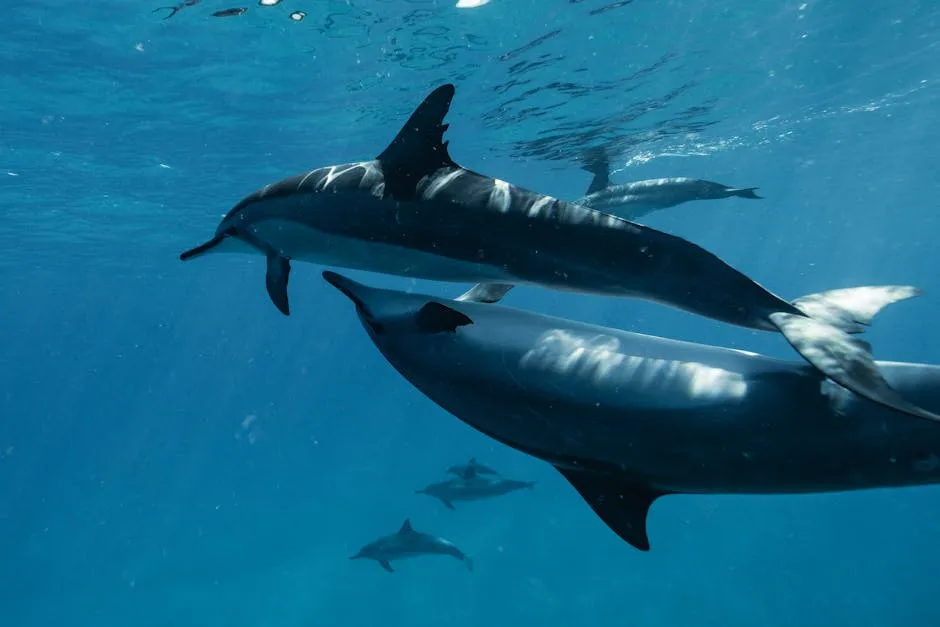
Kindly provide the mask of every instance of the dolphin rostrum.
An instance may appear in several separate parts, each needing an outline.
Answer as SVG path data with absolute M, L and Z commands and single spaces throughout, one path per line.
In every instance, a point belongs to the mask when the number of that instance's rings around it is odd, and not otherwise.
M 462 561 L 469 570 L 473 571 L 473 561 L 452 543 L 445 539 L 414 530 L 409 519 L 406 519 L 397 532 L 380 538 L 364 546 L 357 554 L 348 559 L 373 559 L 388 572 L 395 572 L 390 562 L 427 555 L 447 555 Z
M 916 288 L 901 286 L 837 291 L 787 302 L 709 252 L 686 240 L 584 206 L 569 203 L 464 169 L 452 160 L 442 136 L 448 125 L 443 122 L 455 92 L 453 84 L 446 84 L 429 93 L 385 150 L 374 160 L 319 168 L 269 185 L 241 200 L 221 221 L 212 239 L 180 255 L 183 261 L 212 252 L 249 251 L 267 257 L 266 284 L 269 297 L 282 313 L 289 314 L 287 289 L 291 259 L 432 280 L 483 283 L 473 287 L 461 298 L 488 301 L 501 299 L 514 284 L 527 284 L 577 292 L 642 298 L 743 327 L 781 333 L 802 356 L 836 382 L 861 395 L 904 412 L 940 421 L 939 417 L 909 403 L 890 388 L 876 368 L 868 344 L 849 335 L 862 332 L 875 311 L 888 303 L 917 294 Z
M 653 212 L 696 200 L 714 200 L 732 197 L 751 199 L 763 199 L 755 193 L 758 188 L 738 188 L 707 180 L 678 177 L 643 180 L 614 185 L 610 185 L 610 166 L 606 155 L 602 152 L 588 156 L 583 168 L 594 175 L 585 195 L 573 202 L 615 215 L 631 221 L 637 220 Z
M 400 374 L 432 401 L 472 427 L 502 443 L 552 464 L 614 532 L 640 550 L 649 550 L 646 523 L 649 508 L 659 497 L 670 494 L 771 494 L 827 492 L 940 483 L 940 424 L 902 417 L 835 384 L 803 362 L 785 361 L 743 351 L 632 333 L 506 307 L 372 288 L 327 270 L 323 277 L 353 301 L 362 325 L 380 352 Z M 940 366 L 879 361 L 888 380 L 907 397 L 936 411 L 940 408 Z
M 495 475 L 500 473 L 485 465 L 478 462 L 475 457 L 471 457 L 467 464 L 455 465 L 448 467 L 447 472 L 458 476 L 467 478 L 472 475 L 485 475 L 483 474 Z
M 490 478 L 479 476 L 473 471 L 468 471 L 467 475 L 429 485 L 415 492 L 430 496 L 439 500 L 447 508 L 455 510 L 453 502 L 485 499 L 503 495 L 523 489 L 533 489 L 535 482 L 498 478 Z

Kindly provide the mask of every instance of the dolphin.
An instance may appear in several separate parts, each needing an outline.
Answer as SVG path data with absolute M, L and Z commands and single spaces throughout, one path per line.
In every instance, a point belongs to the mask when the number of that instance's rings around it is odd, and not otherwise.
M 471 457 L 467 464 L 450 466 L 446 471 L 451 474 L 466 478 L 472 473 L 474 475 L 480 475 L 487 474 L 494 475 L 499 473 L 493 469 L 483 464 L 478 463 L 475 457 Z
M 416 491 L 417 494 L 425 494 L 437 499 L 449 509 L 455 510 L 454 501 L 480 500 L 503 495 L 523 489 L 533 489 L 535 482 L 496 478 L 487 478 L 476 475 L 472 470 L 467 475 L 432 484 Z
M 456 90 L 452 83 L 434 89 L 414 112 L 389 145 L 373 160 L 320 168 L 268 185 L 244 198 L 224 216 L 212 239 L 180 255 L 182 261 L 220 252 L 248 252 L 266 257 L 266 285 L 269 297 L 282 314 L 289 315 L 287 285 L 293 260 L 434 280 L 477 283 L 460 298 L 496 303 L 517 283 L 577 292 L 642 298 L 743 327 L 781 333 L 800 355 L 835 381 L 860 395 L 904 412 L 935 420 L 940 417 L 910 404 L 888 385 L 876 368 L 868 344 L 849 335 L 863 332 L 873 312 L 888 303 L 920 293 L 912 286 L 875 287 L 865 292 L 832 292 L 787 302 L 709 252 L 686 240 L 586 207 L 566 202 L 464 169 L 451 159 L 443 134 L 449 125 L 443 123 Z
M 439 406 L 486 436 L 553 465 L 614 532 L 635 548 L 648 552 L 647 514 L 655 500 L 669 494 L 792 494 L 940 484 L 940 425 L 925 420 L 901 419 L 888 409 L 840 387 L 804 362 L 775 359 L 755 353 L 623 331 L 491 304 L 446 299 L 366 286 L 329 270 L 323 277 L 353 301 L 362 326 L 383 356 L 412 385 Z M 878 364 L 891 384 L 907 396 L 933 410 L 940 410 L 940 366 L 882 361 Z
M 584 168 L 594 175 L 584 196 L 572 202 L 616 215 L 628 220 L 637 220 L 653 212 L 695 200 L 713 200 L 734 197 L 750 199 L 763 199 L 756 193 L 757 187 L 745 188 L 733 187 L 708 180 L 680 177 L 650 179 L 614 185 L 610 185 L 610 166 L 606 155 L 600 153 L 587 158 Z
M 462 561 L 471 572 L 473 571 L 473 561 L 452 543 L 445 539 L 414 530 L 409 519 L 406 519 L 397 532 L 380 538 L 364 546 L 357 554 L 353 555 L 349 559 L 373 559 L 388 572 L 395 572 L 390 563 L 391 561 L 407 559 L 424 555 L 448 555 Z

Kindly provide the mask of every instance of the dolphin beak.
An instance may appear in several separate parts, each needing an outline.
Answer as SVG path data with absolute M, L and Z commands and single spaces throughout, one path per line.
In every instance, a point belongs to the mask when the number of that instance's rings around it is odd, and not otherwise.
M 371 314 L 368 309 L 365 303 L 359 294 L 366 291 L 367 287 L 337 273 L 327 270 L 322 273 L 323 278 L 330 284 L 336 288 L 350 299 L 356 306 L 360 312 L 371 318 Z
M 199 245 L 180 254 L 180 260 L 185 261 L 197 257 L 210 251 L 220 245 L 224 241 L 227 236 L 226 234 L 218 234 L 206 242 Z

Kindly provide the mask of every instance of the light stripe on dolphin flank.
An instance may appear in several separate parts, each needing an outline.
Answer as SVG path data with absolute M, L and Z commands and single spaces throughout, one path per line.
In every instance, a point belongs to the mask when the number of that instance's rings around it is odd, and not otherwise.
M 428 200 L 434 199 L 438 194 L 442 190 L 452 183 L 466 172 L 458 169 L 444 174 L 435 176 L 429 184 L 427 189 L 423 192 L 422 197 Z

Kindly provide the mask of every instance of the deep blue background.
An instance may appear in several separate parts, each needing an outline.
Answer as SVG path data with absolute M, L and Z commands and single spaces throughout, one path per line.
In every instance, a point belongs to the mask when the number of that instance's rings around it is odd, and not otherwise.
M 936 567 L 940 560 L 940 489 L 926 488 L 791 497 L 675 496 L 656 502 L 649 523 L 653 551 L 640 554 L 613 535 L 551 467 L 491 442 L 436 407 L 398 376 L 370 344 L 346 300 L 321 280 L 319 266 L 294 264 L 291 318 L 279 315 L 265 296 L 261 258 L 219 256 L 181 264 L 176 255 L 211 235 L 222 213 L 256 187 L 318 165 L 374 157 L 429 89 L 447 80 L 458 85 L 448 133 L 453 158 L 466 167 L 564 198 L 579 197 L 589 182 L 569 144 L 568 162 L 539 158 L 517 144 L 603 118 L 612 134 L 634 133 L 635 149 L 617 155 L 615 181 L 685 175 L 759 188 L 767 200 L 690 203 L 649 217 L 645 223 L 699 242 L 784 297 L 859 284 L 901 283 L 921 286 L 926 295 L 885 310 L 867 335 L 880 359 L 938 362 L 938 259 L 940 8 L 928 0 L 861 5 L 850 0 L 798 3 L 643 1 L 601 12 L 604 1 L 501 0 L 464 12 L 449 2 L 320 2 L 293 0 L 224 20 L 208 15 L 229 5 L 207 0 L 167 21 L 149 12 L 161 3 L 31 1 L 4 8 L 0 37 L 0 620 L 5 625 L 185 626 L 430 625 L 934 625 L 940 621 Z M 739 329 L 646 303 L 518 288 L 506 303 L 623 328 L 798 358 L 778 335 Z M 515 478 L 538 480 L 537 490 L 448 510 L 412 492 L 472 455 Z M 475 559 L 475 574 L 449 560 L 403 562 L 395 575 L 347 556 L 378 535 L 393 532 L 407 516 L 417 529 L 446 535 Z M 350 272 L 374 284 L 408 286 L 456 296 L 467 287 Z M 710 124 L 699 133 L 657 133 L 699 105 Z M 506 54 L 555 29 L 561 32 L 528 51 Z M 694 85 L 678 99 L 654 107 L 679 84 Z M 642 78 L 629 78 L 665 55 L 672 60 Z M 649 102 L 648 114 L 626 118 L 637 102 Z M 565 94 L 558 82 L 577 83 L 586 91 Z M 299 24 L 285 17 L 299 8 L 309 13 Z

